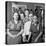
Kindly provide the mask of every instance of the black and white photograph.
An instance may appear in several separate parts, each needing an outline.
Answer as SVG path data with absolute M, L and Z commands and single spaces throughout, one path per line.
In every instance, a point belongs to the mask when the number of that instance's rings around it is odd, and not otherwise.
M 6 1 L 5 4 L 5 27 L 6 25 L 5 30 L 5 44 L 10 45 L 23 44 L 30 44 L 37 43 L 35 44 L 40 43 L 45 43 L 45 3 L 40 3 L 28 2 L 24 2 L 10 1 Z

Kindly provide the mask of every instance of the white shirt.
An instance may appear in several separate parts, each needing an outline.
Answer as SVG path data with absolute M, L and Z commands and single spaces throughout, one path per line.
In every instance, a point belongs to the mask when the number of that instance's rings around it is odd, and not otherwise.
M 22 36 L 27 35 L 31 34 L 30 33 L 30 31 L 31 21 L 29 21 L 25 23 L 24 26 L 24 31 L 22 35 Z

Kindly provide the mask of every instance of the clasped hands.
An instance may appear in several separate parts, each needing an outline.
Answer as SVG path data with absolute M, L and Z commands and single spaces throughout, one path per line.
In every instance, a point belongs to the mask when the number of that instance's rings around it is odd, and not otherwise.
M 12 35 L 12 37 L 13 39 L 19 36 L 16 35 Z
M 14 39 L 15 38 L 19 36 L 15 35 L 12 34 L 8 36 L 10 36 L 10 37 Z

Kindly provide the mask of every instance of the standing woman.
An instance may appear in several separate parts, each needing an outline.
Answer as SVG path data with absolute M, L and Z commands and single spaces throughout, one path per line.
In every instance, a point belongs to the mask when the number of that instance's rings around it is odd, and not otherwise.
M 29 9 L 25 9 L 24 14 L 25 12 L 25 22 L 29 21 Z
M 17 37 L 15 37 L 17 33 L 18 34 L 21 30 L 22 27 L 23 29 L 21 21 L 17 19 L 19 18 L 18 12 L 15 12 L 13 16 L 13 18 L 7 25 L 7 43 L 10 44 L 14 44 L 21 43 L 21 35 L 20 35 Z
M 31 10 L 29 16 L 29 21 L 31 22 L 30 26 L 30 30 L 29 31 L 31 34 L 30 36 L 29 34 L 29 43 L 31 43 L 32 39 L 31 40 L 32 37 L 31 25 L 33 21 L 33 12 Z
M 33 17 L 33 13 L 34 12 L 30 11 L 29 18 L 29 19 L 32 23 Z
M 30 42 L 29 41 L 29 37 L 31 36 L 28 36 L 32 34 L 29 32 L 30 28 L 31 21 L 30 23 L 29 18 L 29 12 L 27 8 L 25 11 L 25 16 L 24 18 L 24 14 L 21 12 L 20 16 L 22 21 L 23 21 L 24 25 L 24 29 L 20 31 L 21 32 L 17 34 L 18 37 L 21 33 L 22 37 L 22 43 Z M 22 32 L 23 32 L 23 33 L 22 34 Z
M 20 16 L 20 18 L 24 25 L 24 23 L 25 16 L 24 12 L 21 11 Z
M 22 35 L 23 39 L 23 43 L 28 43 L 29 41 L 29 39 L 31 35 L 30 29 L 31 21 L 29 21 L 29 10 L 27 8 L 24 13 L 25 13 L 24 24 L 24 30 Z

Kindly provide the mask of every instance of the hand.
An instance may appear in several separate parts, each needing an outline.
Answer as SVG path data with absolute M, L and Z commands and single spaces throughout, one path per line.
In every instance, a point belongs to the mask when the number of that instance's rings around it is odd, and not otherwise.
M 33 41 L 36 42 L 38 41 L 38 38 L 37 38 Z
M 37 42 L 37 40 L 33 41 L 36 42 Z
M 10 35 L 9 36 L 14 39 L 15 37 L 16 36 Z
M 13 35 L 12 39 L 13 37 L 13 39 L 19 36 L 15 35 Z
M 12 38 L 14 39 L 15 37 L 13 34 Z
M 15 39 L 17 36 L 18 35 L 14 35 Z
M 31 36 L 31 31 L 29 34 L 28 40 L 29 40 Z
M 15 35 L 9 35 L 10 37 L 14 39 L 15 37 Z

